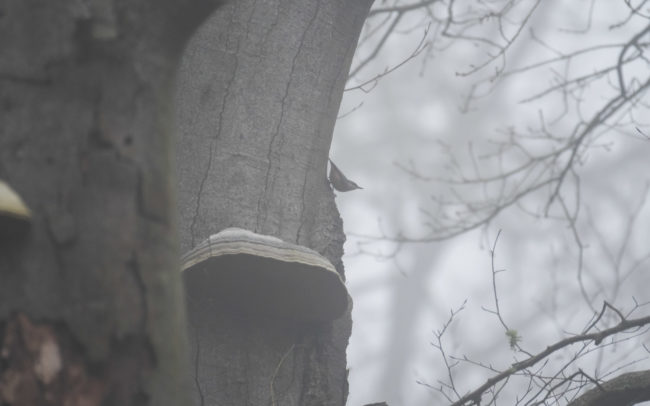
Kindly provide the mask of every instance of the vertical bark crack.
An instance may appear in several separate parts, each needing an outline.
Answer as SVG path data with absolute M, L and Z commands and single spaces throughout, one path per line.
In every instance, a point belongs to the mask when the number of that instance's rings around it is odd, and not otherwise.
M 241 46 L 241 39 L 237 39 L 236 52 L 233 52 L 233 56 L 235 61 L 232 73 L 226 85 L 225 95 L 219 112 L 219 116 L 216 133 L 211 139 L 207 166 L 200 183 L 199 189 L 197 193 L 197 198 L 194 215 L 190 226 L 191 248 L 193 248 L 196 244 L 196 227 L 200 212 L 202 194 L 212 166 L 216 141 L 220 137 L 222 128 L 222 123 L 228 99 L 231 94 L 232 88 L 236 78 L 239 65 L 238 53 Z M 232 26 L 233 20 L 233 15 L 228 19 L 230 26 Z
M 298 57 L 303 49 L 307 35 L 313 27 L 320 10 L 320 2 L 316 2 L 316 6 L 312 16 L 301 36 L 297 50 L 292 60 L 292 63 L 284 93 L 281 102 L 280 116 L 270 142 L 267 156 L 268 160 L 268 165 L 265 178 L 264 186 L 264 190 L 258 201 L 258 212 L 256 228 L 256 232 L 263 233 L 262 228 L 266 222 L 268 215 L 267 208 L 265 204 L 269 199 L 268 195 L 274 151 L 274 146 L 277 138 L 280 134 L 280 129 L 284 120 L 286 101 L 289 95 L 290 89 L 293 79 Z M 277 148 L 281 151 L 281 145 Z
M 195 337 L 196 337 L 195 341 L 196 353 L 194 361 L 194 380 L 198 395 L 199 395 L 200 406 L 204 406 L 205 401 L 199 378 L 199 367 L 200 351 L 201 351 L 199 335 L 195 328 Z

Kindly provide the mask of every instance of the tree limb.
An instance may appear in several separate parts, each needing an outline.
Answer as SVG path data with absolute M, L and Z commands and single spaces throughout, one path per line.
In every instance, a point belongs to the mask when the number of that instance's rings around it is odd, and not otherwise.
M 490 378 L 482 385 L 473 391 L 467 394 L 452 404 L 452 406 L 459 406 L 478 403 L 485 392 L 494 386 L 499 382 L 513 375 L 518 372 L 531 367 L 558 350 L 567 346 L 579 342 L 584 342 L 593 340 L 596 345 L 600 344 L 604 338 L 620 332 L 634 328 L 643 326 L 650 323 L 650 316 L 640 318 L 625 320 L 613 327 L 592 333 L 578 335 L 566 338 L 555 343 L 549 346 L 541 352 L 522 361 L 512 364 L 510 368 Z M 597 403 L 593 404 L 583 404 L 591 406 L 604 406 L 609 404 L 603 403 Z M 649 393 L 650 391 L 650 378 L 647 383 Z M 625 406 L 625 403 L 610 403 L 615 404 Z
M 586 392 L 582 395 L 568 404 L 567 406 L 607 406 L 611 405 L 630 406 L 641 402 L 650 400 L 650 370 L 625 373 L 614 378 Z

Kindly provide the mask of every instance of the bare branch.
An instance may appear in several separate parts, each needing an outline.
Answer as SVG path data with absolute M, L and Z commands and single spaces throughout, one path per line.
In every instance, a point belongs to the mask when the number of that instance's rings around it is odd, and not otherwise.
M 473 391 L 467 394 L 452 404 L 451 406 L 461 406 L 475 404 L 480 404 L 480 399 L 487 390 L 493 387 L 498 383 L 518 372 L 531 367 L 555 352 L 563 348 L 576 343 L 593 341 L 597 346 L 605 338 L 624 331 L 644 326 L 650 323 L 650 316 L 641 318 L 628 320 L 624 320 L 615 326 L 598 332 L 578 335 L 566 338 L 551 345 L 539 353 L 523 361 L 515 363 L 508 369 L 490 378 L 482 385 Z
M 420 2 L 407 5 L 399 6 L 388 7 L 373 9 L 369 12 L 368 17 L 372 17 L 378 14 L 391 13 L 397 12 L 398 13 L 403 13 L 416 10 L 427 7 L 441 0 L 425 0 Z

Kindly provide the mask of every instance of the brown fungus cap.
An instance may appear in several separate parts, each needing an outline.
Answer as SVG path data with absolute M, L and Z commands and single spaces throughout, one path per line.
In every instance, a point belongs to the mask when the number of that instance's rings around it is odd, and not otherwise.
M 181 262 L 189 300 L 197 300 L 221 307 L 226 311 L 239 312 L 250 315 L 268 316 L 303 321 L 331 321 L 341 316 L 348 306 L 348 295 L 344 283 L 332 264 L 325 258 L 311 249 L 286 242 L 271 236 L 262 235 L 239 228 L 228 228 L 208 238 L 182 257 Z

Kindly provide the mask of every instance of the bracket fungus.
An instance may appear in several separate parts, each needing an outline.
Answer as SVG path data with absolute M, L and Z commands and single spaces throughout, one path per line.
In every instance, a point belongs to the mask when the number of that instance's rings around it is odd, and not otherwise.
M 275 237 L 259 234 L 240 228 L 228 228 L 208 238 L 182 257 L 181 262 L 189 301 L 195 300 L 251 315 L 261 315 L 301 321 L 331 321 L 341 316 L 348 306 L 348 293 L 341 278 L 330 261 L 311 249 L 283 241 Z
M 19 195 L 5 182 L 0 179 L 0 234 L 4 237 L 13 237 L 26 231 L 30 223 L 31 217 L 31 213 Z

